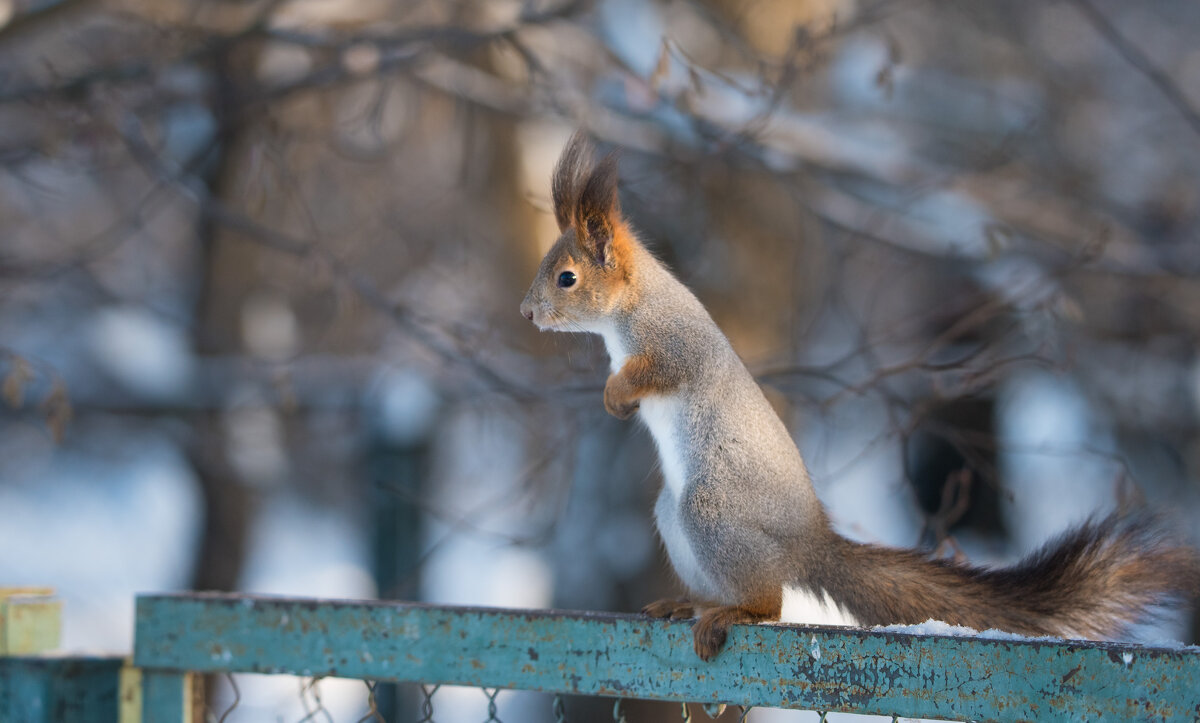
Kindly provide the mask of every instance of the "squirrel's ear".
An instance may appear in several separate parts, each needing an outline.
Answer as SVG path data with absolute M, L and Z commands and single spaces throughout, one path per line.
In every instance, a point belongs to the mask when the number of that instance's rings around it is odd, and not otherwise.
M 566 231 L 573 223 L 578 198 L 592 164 L 593 149 L 584 131 L 580 129 L 573 134 L 562 152 L 554 168 L 552 179 L 552 194 L 555 216 L 560 232 Z
M 617 155 L 611 152 L 592 170 L 580 192 L 574 219 L 576 233 L 581 243 L 601 266 L 607 265 L 612 259 L 611 248 L 614 235 L 620 217 L 620 211 L 617 191 L 618 173 Z

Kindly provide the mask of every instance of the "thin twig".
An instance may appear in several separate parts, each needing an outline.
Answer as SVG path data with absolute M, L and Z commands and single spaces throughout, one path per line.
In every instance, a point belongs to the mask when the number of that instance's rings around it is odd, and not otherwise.
M 1154 84 L 1180 113 L 1195 132 L 1200 136 L 1200 112 L 1190 102 L 1171 77 L 1157 67 L 1141 49 L 1118 30 L 1107 17 L 1094 6 L 1090 0 L 1071 0 L 1094 28 L 1125 60 Z

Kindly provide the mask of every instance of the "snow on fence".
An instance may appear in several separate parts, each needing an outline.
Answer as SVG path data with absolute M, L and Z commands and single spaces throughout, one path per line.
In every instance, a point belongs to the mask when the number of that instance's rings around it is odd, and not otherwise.
M 720 656 L 705 664 L 692 652 L 690 624 L 614 614 L 443 607 L 409 603 L 331 601 L 218 594 L 146 595 L 137 600 L 133 669 L 118 659 L 54 657 L 0 657 L 0 721 L 143 721 L 147 723 L 201 721 L 192 686 L 203 674 L 291 674 L 311 678 L 358 678 L 369 693 L 369 708 L 362 720 L 387 720 L 373 704 L 377 683 L 412 682 L 423 684 L 417 720 L 437 720 L 437 685 L 481 687 L 487 700 L 489 721 L 497 719 L 496 698 L 501 689 L 547 692 L 546 719 L 569 720 L 562 695 L 603 696 L 614 700 L 613 721 L 623 719 L 622 702 L 653 700 L 681 702 L 680 718 L 704 716 L 693 703 L 731 706 L 724 720 L 746 720 L 751 709 L 766 707 L 827 711 L 952 720 L 1052 721 L 1067 720 L 1196 720 L 1200 714 L 1200 649 L 1072 641 L 1026 640 L 787 625 L 736 626 Z M 209 712 L 207 720 L 221 720 L 230 710 Z M 333 719 L 313 711 L 307 720 Z

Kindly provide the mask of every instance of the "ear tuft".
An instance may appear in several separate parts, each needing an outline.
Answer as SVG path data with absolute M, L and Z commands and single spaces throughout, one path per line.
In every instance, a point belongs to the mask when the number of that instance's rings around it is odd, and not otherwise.
M 565 231 L 574 221 L 577 202 L 593 165 L 594 150 L 584 131 L 580 129 L 572 135 L 555 165 L 552 178 L 552 195 L 555 215 L 560 231 Z
M 606 265 L 612 260 L 611 245 L 620 217 L 617 189 L 618 177 L 617 155 L 611 152 L 596 164 L 594 148 L 582 129 L 572 135 L 556 164 L 552 179 L 552 192 L 555 216 L 561 232 L 573 227 L 580 242 L 600 265 Z
M 580 192 L 575 215 L 575 227 L 581 241 L 592 253 L 599 264 L 604 265 L 611 259 L 611 246 L 614 233 L 620 217 L 619 201 L 617 192 L 618 180 L 618 165 L 616 153 L 610 153 L 590 172 Z

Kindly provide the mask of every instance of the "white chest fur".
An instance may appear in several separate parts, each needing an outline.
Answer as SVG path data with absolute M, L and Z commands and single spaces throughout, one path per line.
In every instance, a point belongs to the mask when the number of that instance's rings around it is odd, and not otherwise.
M 610 367 L 612 372 L 615 373 L 620 370 L 628 356 L 628 351 L 626 350 L 621 338 L 615 327 L 607 323 L 595 329 L 596 333 L 600 334 L 604 340 L 607 352 L 610 358 Z
M 674 396 L 656 396 L 642 398 L 639 407 L 639 417 L 646 426 L 654 439 L 659 453 L 664 483 L 670 489 L 678 500 L 683 498 L 687 482 L 686 477 L 687 472 L 681 432 L 682 407 L 681 400 Z
M 687 533 L 681 523 L 678 506 L 680 500 L 684 498 L 687 485 L 687 472 L 681 430 L 683 408 L 681 399 L 676 396 L 657 395 L 640 399 L 638 415 L 655 441 L 659 454 L 664 481 L 664 488 L 656 508 L 656 521 L 673 566 L 683 582 L 692 592 L 710 599 L 719 598 L 719 592 L 697 558 Z M 595 329 L 604 339 L 613 374 L 620 370 L 628 356 L 621 338 L 613 327 Z
M 670 486 L 665 485 L 660 493 L 655 510 L 656 525 L 665 546 L 673 568 L 690 593 L 696 597 L 697 601 L 724 602 L 721 590 L 696 554 L 695 549 L 681 517 L 680 500 L 673 492 Z
M 656 443 L 660 456 L 665 483 L 671 488 L 677 499 L 681 499 L 686 482 L 686 470 L 679 426 L 681 421 L 682 404 L 678 397 L 656 395 L 640 399 L 639 416 L 650 432 Z M 594 330 L 603 337 L 610 359 L 610 366 L 613 373 L 618 373 L 628 356 L 628 352 L 617 330 L 609 324 Z
M 659 452 L 664 485 L 656 510 L 657 525 L 668 552 L 672 565 L 683 582 L 692 592 L 710 600 L 720 598 L 720 591 L 715 585 L 696 554 L 687 530 L 681 522 L 680 502 L 686 498 L 689 483 L 681 429 L 683 417 L 682 400 L 676 396 L 654 396 L 641 399 L 639 415 L 654 439 Z

